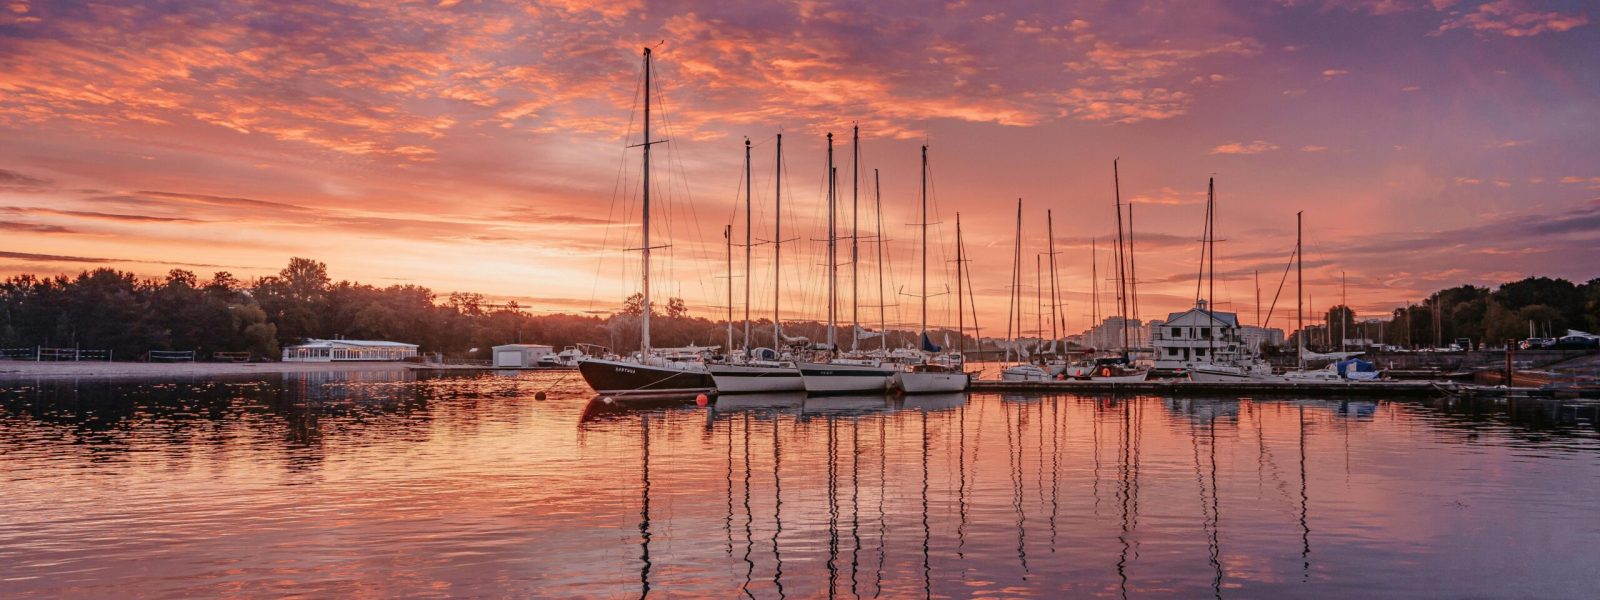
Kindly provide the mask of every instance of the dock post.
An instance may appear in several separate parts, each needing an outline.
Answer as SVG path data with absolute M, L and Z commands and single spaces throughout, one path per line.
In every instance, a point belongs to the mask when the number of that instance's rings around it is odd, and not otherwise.
M 1515 340 L 1507 340 L 1506 350 L 1505 367 L 1504 371 L 1505 375 L 1504 383 L 1508 388 L 1514 386 L 1514 360 L 1516 345 Z

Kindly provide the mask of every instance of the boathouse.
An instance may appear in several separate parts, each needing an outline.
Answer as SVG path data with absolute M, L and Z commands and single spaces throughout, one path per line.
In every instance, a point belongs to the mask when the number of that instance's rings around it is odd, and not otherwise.
M 417 356 L 418 345 L 400 342 L 367 340 L 323 340 L 313 339 L 301 344 L 284 347 L 282 351 L 282 362 L 402 361 Z
M 493 364 L 495 367 L 514 368 L 527 368 L 537 366 L 540 358 L 553 355 L 553 347 L 548 345 L 534 344 L 507 344 L 492 347 Z

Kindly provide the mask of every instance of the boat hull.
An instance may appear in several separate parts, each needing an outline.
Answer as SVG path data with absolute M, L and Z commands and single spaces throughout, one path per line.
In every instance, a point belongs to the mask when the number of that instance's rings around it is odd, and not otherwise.
M 1147 380 L 1149 372 L 1141 372 L 1139 373 L 1130 375 L 1108 376 L 1094 376 L 1090 380 L 1096 382 L 1119 383 L 1130 383 L 1143 382 Z
M 731 394 L 805 391 L 805 383 L 798 368 L 745 365 L 707 365 L 707 371 L 711 376 L 718 392 Z
M 648 396 L 687 395 L 715 391 L 715 384 L 710 374 L 704 371 L 642 364 L 634 362 L 602 359 L 590 359 L 579 362 L 578 369 L 588 385 L 599 394 L 618 396 Z
M 830 364 L 826 363 L 801 363 L 799 367 L 806 392 L 814 394 L 828 394 L 862 392 L 884 392 L 888 390 L 896 372 L 889 368 L 878 366 Z
M 1001 376 L 1001 381 L 1047 381 L 1050 379 L 1048 375 L 1044 370 L 1033 367 L 1010 367 L 1002 371 Z
M 960 372 L 903 372 L 898 374 L 898 385 L 906 394 L 920 394 L 960 392 L 966 390 L 969 380 L 967 374 Z

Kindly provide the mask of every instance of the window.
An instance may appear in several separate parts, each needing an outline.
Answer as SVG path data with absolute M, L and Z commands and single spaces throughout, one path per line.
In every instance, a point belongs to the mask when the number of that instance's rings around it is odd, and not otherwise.
M 1168 356 L 1177 356 L 1179 353 L 1179 348 L 1168 348 Z
M 1171 328 L 1171 333 L 1172 337 L 1177 338 L 1182 337 L 1181 328 L 1173 327 L 1175 328 Z
M 1206 348 L 1195 348 L 1195 356 L 1198 357 L 1204 356 L 1206 352 Z
M 1206 327 L 1204 328 L 1200 328 L 1200 337 L 1211 337 L 1211 328 Z

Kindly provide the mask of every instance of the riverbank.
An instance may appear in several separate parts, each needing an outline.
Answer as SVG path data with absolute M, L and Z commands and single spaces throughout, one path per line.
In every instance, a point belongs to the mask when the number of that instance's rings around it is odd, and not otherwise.
M 338 362 L 318 363 L 296 362 L 228 363 L 183 362 L 177 363 L 100 362 L 65 362 L 0 361 L 0 380 L 78 378 L 141 378 L 160 379 L 214 376 L 338 372 L 396 372 L 408 370 L 408 364 L 401 362 Z

